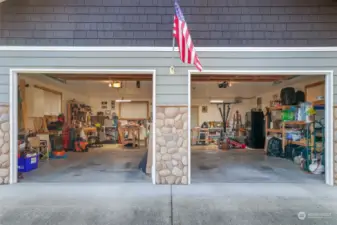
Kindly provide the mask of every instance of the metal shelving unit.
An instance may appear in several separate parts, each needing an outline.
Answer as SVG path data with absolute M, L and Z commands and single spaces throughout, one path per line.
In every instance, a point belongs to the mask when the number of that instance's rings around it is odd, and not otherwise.
M 269 128 L 269 123 L 272 122 L 268 120 L 268 116 L 266 116 L 265 124 L 266 128 L 266 136 L 270 135 L 271 134 L 280 134 L 282 135 L 281 140 L 282 138 L 282 148 L 283 152 L 285 151 L 285 147 L 288 141 L 286 138 L 287 128 L 287 127 L 292 126 L 297 126 L 303 129 L 303 125 L 304 127 L 307 123 L 304 121 L 282 121 L 282 128 L 278 129 Z M 284 106 L 270 107 L 270 114 L 271 112 L 272 111 L 280 111 L 288 109 L 289 109 L 293 106 L 289 106 L 288 105 Z M 291 141 L 291 144 L 294 144 L 302 146 L 307 146 L 306 141 L 307 140 L 303 139 L 299 141 Z

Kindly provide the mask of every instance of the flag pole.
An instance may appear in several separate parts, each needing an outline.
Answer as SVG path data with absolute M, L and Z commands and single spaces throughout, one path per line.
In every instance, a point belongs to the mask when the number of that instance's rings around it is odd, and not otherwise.
M 173 37 L 172 42 L 172 58 L 171 59 L 172 63 L 170 69 L 170 74 L 173 75 L 175 73 L 174 68 L 174 55 L 175 51 L 174 53 L 175 41 L 175 37 Z
M 175 37 L 173 37 L 172 40 L 172 50 L 173 54 L 172 55 L 172 59 L 174 57 L 174 53 L 175 41 Z
M 174 64 L 174 52 L 175 42 L 175 38 L 173 35 L 172 40 L 172 55 L 171 62 L 172 62 L 169 72 L 170 70 L 170 74 L 173 75 L 175 73 Z M 174 2 L 173 0 L 173 6 L 174 4 L 175 0 Z M 174 6 L 173 8 L 175 9 Z

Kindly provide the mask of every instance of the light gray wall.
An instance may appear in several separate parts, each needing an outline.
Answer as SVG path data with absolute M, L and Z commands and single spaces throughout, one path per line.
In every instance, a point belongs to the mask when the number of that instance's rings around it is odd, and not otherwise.
M 172 61 L 171 59 L 172 53 L 166 52 L 97 52 L 93 51 L 87 52 L 69 51 L 65 52 L 55 51 L 0 51 L 0 102 L 8 103 L 9 99 L 9 68 L 33 68 L 84 69 L 145 69 L 157 70 L 156 84 L 157 82 L 157 104 L 182 104 L 187 102 L 187 77 L 185 72 L 178 67 L 176 75 L 172 76 L 168 75 L 170 66 Z
M 174 60 L 172 60 L 172 52 L 120 52 L 68 51 L 64 52 L 58 51 L 0 51 L 0 103 L 7 103 L 9 100 L 9 68 L 38 68 L 101 69 L 155 69 L 157 72 L 157 84 L 156 89 L 158 105 L 174 105 L 187 104 L 188 85 L 187 74 L 188 69 L 196 69 L 191 66 L 187 66 L 181 63 L 176 52 Z M 200 59 L 205 70 L 332 70 L 337 71 L 337 52 L 199 52 Z M 169 68 L 173 63 L 176 68 L 176 75 L 169 75 Z M 333 83 L 337 84 L 336 77 Z M 334 98 L 336 105 L 337 103 L 336 98 Z
M 0 31 L 0 45 L 79 46 L 170 46 L 172 34 L 173 6 L 173 0 L 20 0 L 8 0 L 2 3 L 3 9 L 0 18 L 4 23 Z M 337 46 L 337 2 L 333 0 L 181 0 L 180 3 L 196 46 Z

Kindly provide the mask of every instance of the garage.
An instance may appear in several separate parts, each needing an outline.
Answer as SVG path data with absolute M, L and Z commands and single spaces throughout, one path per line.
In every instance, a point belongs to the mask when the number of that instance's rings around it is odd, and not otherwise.
M 47 182 L 53 183 L 64 182 L 89 182 L 128 183 L 143 182 L 152 183 L 151 175 L 152 159 L 152 140 L 153 96 L 153 74 L 149 72 L 134 72 L 122 71 L 109 73 L 91 72 L 72 73 L 59 71 L 38 73 L 28 72 L 17 73 L 18 90 L 17 103 L 18 121 L 17 125 L 18 159 L 17 169 L 18 173 L 18 182 L 26 183 Z
M 324 73 L 300 73 L 256 71 L 230 71 L 206 71 L 201 73 L 195 72 L 190 72 L 189 98 L 190 122 L 190 163 L 191 183 L 324 183 L 331 172 L 329 153 L 328 134 L 329 125 L 326 118 L 330 116 L 331 99 L 326 94 L 326 77 Z
M 129 182 L 151 182 L 155 184 L 185 184 L 205 182 L 236 182 L 256 180 L 262 182 L 278 182 L 282 179 L 292 183 L 295 178 L 273 179 L 269 173 L 275 173 L 274 164 L 261 165 L 261 159 L 267 158 L 288 163 L 302 178 L 304 173 L 300 166 L 284 158 L 265 155 L 264 146 L 256 157 L 257 167 L 265 171 L 261 174 L 257 168 L 253 180 L 244 166 L 250 164 L 251 156 L 245 165 L 233 163 L 237 168 L 226 176 L 214 172 L 213 165 L 204 164 L 203 158 L 209 159 L 210 155 L 218 161 L 224 162 L 218 154 L 233 154 L 241 150 L 212 150 L 217 148 L 211 145 L 206 150 L 194 148 L 204 148 L 204 146 L 191 146 L 193 137 L 191 121 L 192 106 L 198 106 L 199 118 L 197 126 L 201 126 L 203 122 L 221 120 L 216 100 L 233 102 L 238 96 L 243 102 L 251 102 L 251 106 L 241 108 L 241 104 L 233 104 L 240 107 L 239 111 L 243 122 L 248 111 L 253 108 L 257 108 L 257 97 L 262 97 L 262 106 L 269 106 L 274 94 L 280 95 L 281 89 L 287 87 L 305 92 L 303 84 L 299 90 L 294 82 L 302 77 L 312 80 L 307 85 L 315 83 L 323 79 L 313 80 L 318 76 L 324 76 L 325 85 L 324 104 L 324 119 L 330 121 L 335 119 L 333 114 L 334 102 L 333 82 L 334 60 L 326 57 L 334 57 L 335 50 L 305 48 L 301 49 L 294 48 L 280 49 L 258 48 L 254 49 L 238 48 L 202 48 L 198 50 L 205 69 L 201 72 L 190 70 L 176 58 L 172 60 L 172 48 L 126 48 L 56 47 L 6 47 L 0 52 L 3 56 L 1 73 L 3 81 L 0 98 L 2 103 L 0 112 L 2 141 L 1 170 L 2 183 L 17 183 L 19 126 L 18 122 L 19 106 L 19 77 L 25 75 L 50 78 L 54 84 L 49 86 L 43 83 L 31 84 L 47 88 L 66 96 L 66 92 L 56 87 L 66 80 L 67 86 L 74 82 L 104 82 L 102 92 L 119 89 L 108 86 L 113 81 L 127 82 L 126 76 L 134 77 L 126 86 L 125 90 L 143 90 L 146 81 L 139 78 L 144 75 L 150 75 L 152 79 L 152 93 L 148 95 L 149 111 L 153 118 L 152 124 L 155 129 L 149 133 L 154 151 L 149 151 L 147 159 L 152 159 L 146 170 L 151 172 L 151 177 L 145 177 L 140 173 L 141 179 L 128 179 L 130 173 L 139 172 L 138 165 L 144 157 L 144 151 L 132 159 L 121 159 L 118 155 L 112 159 L 120 159 L 121 167 L 109 170 L 102 165 L 111 165 L 110 161 L 105 164 L 94 160 L 89 155 L 103 151 L 102 147 L 86 153 L 66 151 L 68 161 L 73 153 L 77 157 L 88 156 L 89 160 L 84 159 L 92 170 L 82 169 L 80 159 L 77 165 L 70 165 L 70 170 L 63 170 L 72 176 L 64 177 L 64 180 L 82 180 L 102 182 L 99 176 L 107 181 Z M 120 103 L 116 100 L 147 101 L 138 95 L 133 99 L 120 89 L 122 94 L 115 96 L 112 91 L 110 96 L 99 100 L 95 105 L 81 97 L 95 95 L 90 88 L 84 84 L 71 88 L 71 92 L 84 93 L 65 99 L 62 108 L 66 121 L 66 105 L 68 100 L 76 100 L 94 108 L 99 106 L 101 113 L 111 109 L 111 100 L 115 100 L 116 116 L 121 119 L 118 108 Z M 333 124 L 325 122 L 324 165 L 324 179 L 313 179 L 313 182 L 324 182 L 329 185 L 334 185 L 334 153 Z M 246 83 L 227 99 L 222 95 L 212 94 L 213 89 L 233 90 L 241 85 L 238 80 L 232 80 L 233 76 L 244 78 L 256 76 L 268 78 L 275 76 L 300 76 L 287 80 L 283 80 L 279 85 L 275 80 L 267 82 L 254 82 L 250 80 L 240 81 Z M 31 176 L 27 173 L 20 182 L 48 182 L 52 180 L 62 182 L 62 177 L 49 177 L 46 169 L 46 179 L 41 176 Z M 197 86 L 193 94 L 193 83 L 208 84 L 212 86 L 210 93 L 202 92 L 203 102 L 192 102 L 196 91 L 204 90 Z M 208 113 L 201 113 L 205 105 L 209 113 L 214 106 L 214 118 L 201 118 Z M 259 87 L 260 93 L 244 93 L 252 90 L 247 82 Z M 233 81 L 230 88 L 218 88 L 219 84 L 227 81 Z M 82 81 L 66 79 L 65 76 L 83 76 Z M 249 154 L 240 153 L 236 156 L 223 158 L 235 160 Z M 191 157 L 200 151 L 199 162 Z M 197 82 L 190 79 L 195 76 L 205 79 Z M 101 81 L 91 80 L 103 75 L 107 76 Z M 262 89 L 262 85 L 274 87 L 272 90 Z M 280 135 L 270 131 L 267 136 Z M 110 174 L 125 174 L 118 178 Z M 170 70 L 172 63 L 175 67 L 174 73 Z M 272 113 L 282 114 L 283 109 Z M 108 109 L 102 109 L 102 103 L 106 105 Z M 243 151 L 254 153 L 250 148 Z M 141 88 L 136 88 L 139 79 Z M 280 165 L 280 170 L 284 171 L 284 166 Z M 128 148 L 127 154 L 134 151 Z M 211 83 L 209 77 L 215 77 Z M 120 150 L 122 156 L 126 150 Z M 108 177 L 105 171 L 111 171 Z M 118 153 L 111 150 L 111 155 Z M 274 126 L 267 129 L 278 129 Z M 37 169 L 30 174 L 38 173 Z M 146 146 L 141 141 L 140 146 Z M 253 97 L 256 99 L 242 99 Z M 112 75 L 119 76 L 114 79 Z M 241 179 L 241 174 L 246 175 Z M 140 150 L 136 149 L 137 155 Z M 271 93 L 275 88 L 275 93 Z M 145 89 L 142 93 L 147 93 Z

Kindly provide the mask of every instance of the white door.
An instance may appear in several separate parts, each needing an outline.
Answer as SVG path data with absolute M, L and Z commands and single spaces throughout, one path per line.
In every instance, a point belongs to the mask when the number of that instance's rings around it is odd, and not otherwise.
M 200 126 L 198 119 L 199 118 L 198 113 L 199 115 L 199 107 L 191 107 L 191 128 L 193 128 L 199 126 Z

